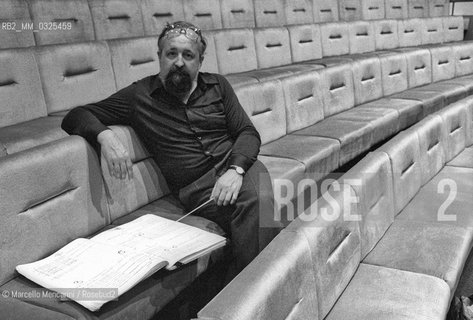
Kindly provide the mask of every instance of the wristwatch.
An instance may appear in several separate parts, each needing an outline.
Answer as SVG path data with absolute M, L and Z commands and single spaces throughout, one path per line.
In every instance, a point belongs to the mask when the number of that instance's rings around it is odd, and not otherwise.
M 241 167 L 236 165 L 231 165 L 229 166 L 232 170 L 233 168 L 239 175 L 243 175 L 245 174 L 245 170 Z

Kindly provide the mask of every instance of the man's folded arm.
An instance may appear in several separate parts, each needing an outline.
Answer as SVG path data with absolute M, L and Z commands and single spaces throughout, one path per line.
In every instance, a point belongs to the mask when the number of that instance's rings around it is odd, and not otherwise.
M 99 102 L 74 108 L 63 119 L 61 127 L 68 133 L 82 136 L 91 143 L 95 143 L 98 134 L 107 129 L 108 125 L 128 125 L 134 110 L 132 100 L 132 85 L 119 91 L 107 98 Z
M 239 102 L 237 97 L 233 89 L 227 80 L 222 76 L 219 77 L 222 92 L 229 131 L 232 137 L 235 141 L 232 148 L 232 153 L 228 161 L 229 165 L 236 165 L 243 168 L 246 172 L 251 167 L 256 160 L 261 143 L 260 135 L 252 123 L 248 116 Z

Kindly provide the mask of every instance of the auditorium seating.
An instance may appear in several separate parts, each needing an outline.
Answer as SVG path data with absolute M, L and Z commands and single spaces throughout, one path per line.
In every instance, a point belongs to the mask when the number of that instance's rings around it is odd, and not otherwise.
M 328 191 L 278 235 L 265 250 L 199 313 L 199 319 L 441 319 L 445 318 L 473 242 L 473 221 L 471 217 L 473 167 L 471 163 L 473 123 L 473 99 L 470 97 L 459 101 L 446 108 L 431 115 L 399 134 L 365 157 L 335 182 Z
M 0 3 L 0 22 L 11 21 L 39 24 L 53 21 L 71 24 L 71 28 L 34 32 L 27 28 L 17 32 L 0 32 L 0 96 L 4 98 L 0 109 L 0 190 L 9 192 L 0 201 L 6 205 L 4 230 L 0 234 L 8 250 L 2 250 L 0 264 L 5 272 L 0 285 L 7 290 L 29 289 L 35 285 L 14 272 L 14 265 L 35 260 L 51 253 L 75 238 L 89 236 L 101 229 L 129 221 L 145 213 L 157 213 L 175 220 L 184 210 L 170 194 L 160 172 L 130 127 L 113 127 L 132 155 L 135 178 L 131 181 L 116 181 L 100 163 L 91 147 L 80 138 L 68 136 L 60 127 L 63 116 L 74 107 L 99 100 L 139 79 L 159 72 L 156 37 L 167 21 L 186 20 L 201 26 L 208 43 L 202 70 L 226 75 L 243 106 L 260 133 L 263 142 L 259 158 L 267 167 L 273 180 L 286 178 L 296 184 L 304 178 L 320 181 L 330 173 L 353 162 L 384 141 L 424 119 L 410 130 L 416 130 L 426 123 L 438 129 L 441 119 L 455 119 L 455 110 L 464 108 L 464 99 L 473 93 L 473 42 L 463 42 L 463 17 L 448 16 L 448 1 L 442 0 L 179 0 L 8 0 Z M 353 255 L 347 276 L 338 283 L 334 274 L 335 292 L 320 280 L 331 272 L 322 268 L 316 275 L 307 272 L 316 264 L 308 254 L 328 240 L 335 251 L 338 234 L 331 234 L 315 243 L 305 243 L 306 225 L 286 230 L 272 246 L 277 247 L 285 240 L 284 251 L 269 249 L 266 258 L 280 261 L 279 252 L 294 256 L 294 261 L 283 261 L 265 276 L 266 270 L 256 274 L 272 282 L 271 274 L 285 275 L 271 296 L 265 295 L 259 278 L 254 284 L 266 301 L 253 300 L 263 306 L 265 318 L 314 318 L 327 313 L 357 267 L 361 270 L 347 288 L 349 295 L 375 268 L 382 287 L 392 275 L 423 288 L 418 296 L 440 299 L 426 314 L 444 312 L 445 285 L 426 270 L 406 270 L 428 274 L 409 273 L 383 260 L 379 268 L 367 262 L 369 257 L 382 260 L 387 257 L 367 254 L 377 242 L 384 231 L 372 234 L 360 224 L 337 221 L 337 227 L 352 232 L 350 248 L 361 252 Z M 16 318 L 62 318 L 65 314 L 73 318 L 129 318 L 137 314 L 149 319 L 218 259 L 221 251 L 173 272 L 160 272 L 94 314 L 71 302 L 25 300 L 10 298 L 1 302 L 0 308 Z M 359 168 L 381 165 L 384 182 L 393 180 L 386 172 L 391 169 L 390 156 L 376 157 L 382 151 L 376 151 L 346 175 L 354 175 Z M 204 229 L 221 232 L 216 225 L 203 219 L 188 218 L 186 222 Z M 470 147 L 450 162 L 464 167 L 471 159 Z M 452 291 L 464 255 L 452 257 L 459 263 L 447 280 Z M 293 294 L 293 305 L 274 306 L 289 292 Z M 377 205 L 366 198 L 356 209 L 359 213 Z M 393 223 L 393 219 L 373 224 L 375 230 L 385 230 Z M 467 123 L 460 121 L 449 128 L 457 135 Z M 395 200 L 397 190 L 378 187 Z M 416 211 L 429 195 L 411 204 Z M 329 257 L 327 252 L 313 251 L 312 257 Z M 462 148 L 461 144 L 448 151 L 452 156 Z M 391 236 L 385 245 L 390 248 L 396 239 Z M 371 292 L 375 297 L 381 288 L 373 287 Z M 398 304 L 410 306 L 408 297 Z M 332 297 L 327 301 L 320 300 L 320 295 Z M 471 145 L 473 134 L 466 130 Z M 457 106 L 441 111 L 453 102 Z M 16 241 L 25 232 L 30 236 Z M 36 246 L 21 249 L 34 241 Z M 332 269 L 342 268 L 337 261 Z M 426 128 L 425 136 L 434 136 Z

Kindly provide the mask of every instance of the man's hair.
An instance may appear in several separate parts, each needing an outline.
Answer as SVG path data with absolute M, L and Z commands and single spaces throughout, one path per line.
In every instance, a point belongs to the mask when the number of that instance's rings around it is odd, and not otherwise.
M 181 28 L 185 29 L 189 28 L 198 30 L 199 39 L 198 43 L 200 43 L 199 48 L 199 52 L 201 60 L 202 59 L 205 52 L 207 46 L 207 42 L 206 40 L 202 35 L 200 30 L 201 29 L 196 26 L 190 23 L 183 21 L 177 21 L 170 24 L 168 22 L 167 24 L 163 29 L 160 34 L 158 38 L 158 48 L 160 53 L 161 51 L 163 46 L 162 45 L 162 39 L 166 36 L 167 32 L 173 29 L 177 28 Z M 171 28 L 172 25 L 175 28 Z

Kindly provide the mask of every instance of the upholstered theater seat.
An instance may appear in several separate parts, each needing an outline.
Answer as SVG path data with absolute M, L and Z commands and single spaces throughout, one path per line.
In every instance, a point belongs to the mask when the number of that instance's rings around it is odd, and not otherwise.
M 330 0 L 312 0 L 313 7 L 314 23 L 334 22 L 339 20 L 339 14 L 338 1 Z
M 375 32 L 375 28 L 374 24 L 367 21 L 357 21 L 352 23 L 348 31 L 349 35 L 349 54 L 356 54 L 368 52 L 372 52 L 376 50 Z
M 375 247 L 362 262 L 369 264 L 435 276 L 446 281 L 453 293 L 456 287 L 472 244 L 473 238 L 473 229 L 456 226 L 448 226 L 441 223 L 396 219 Z
M 364 20 L 362 17 L 362 11 L 361 0 L 340 0 L 338 1 L 339 5 L 339 12 L 340 20 L 343 21 L 351 21 Z
M 36 45 L 42 45 L 66 43 L 95 40 L 94 27 L 87 0 L 55 0 L 51 1 L 39 0 L 31 0 L 29 3 L 34 24 L 39 31 L 34 33 Z M 49 24 L 54 24 L 62 27 L 60 28 L 49 28 Z
M 291 134 L 264 145 L 260 149 L 260 155 L 296 160 L 305 166 L 305 174 L 316 181 L 320 180 L 334 170 L 339 167 L 339 157 L 340 143 L 334 139 L 322 137 L 304 136 Z
M 15 24 L 10 24 L 10 28 L 15 29 L 10 31 L 4 30 L 0 33 L 0 49 L 11 48 L 16 48 L 34 46 L 35 42 L 33 34 L 33 30 L 23 29 L 21 23 L 31 24 L 32 22 L 27 2 L 20 0 L 9 0 L 0 2 L 0 23 L 9 23 L 13 22 Z M 21 32 L 17 32 L 14 30 L 21 30 Z
M 88 0 L 90 11 L 92 15 L 92 19 L 94 24 L 95 36 L 97 40 L 103 40 L 117 38 L 122 38 L 144 36 L 144 29 L 140 5 L 136 1 L 114 0 Z
M 158 35 L 163 29 L 166 25 L 167 22 L 181 21 L 185 20 L 184 16 L 184 12 L 182 0 L 142 0 L 140 3 L 143 22 L 144 30 L 145 35 L 150 36 L 154 35 Z
M 441 82 L 439 83 L 433 83 L 412 90 L 415 91 L 428 91 L 432 92 L 441 93 L 444 97 L 445 103 L 445 107 L 457 101 L 467 97 L 468 93 L 467 88 L 461 84 L 457 84 L 445 82 Z
M 422 20 L 417 18 L 412 19 L 398 20 L 398 31 L 399 43 L 400 47 L 407 47 L 418 46 L 422 44 L 422 31 L 423 33 L 422 24 Z M 407 6 L 407 0 L 406 3 Z
M 339 299 L 325 319 L 330 320 L 342 319 L 365 320 L 390 319 L 388 320 L 411 319 L 427 320 L 436 319 L 445 319 L 450 303 L 450 293 L 448 285 L 442 280 L 428 275 L 370 265 L 361 263 L 353 278 Z M 419 304 L 421 300 L 426 302 Z
M 319 24 L 306 24 L 302 25 L 287 26 L 289 32 L 290 44 L 292 60 L 293 63 L 322 58 L 321 32 Z
M 408 0 L 385 0 L 386 19 L 407 19 L 408 17 Z
M 324 57 L 329 56 L 334 56 L 348 54 L 349 52 L 349 39 L 348 26 L 346 22 L 332 22 L 330 23 L 325 23 L 320 25 L 321 30 L 322 52 Z
M 231 0 L 229 1 L 220 1 L 221 8 L 222 24 L 223 28 L 255 28 L 255 21 L 253 1 L 251 0 Z
M 473 170 L 473 147 L 469 147 L 464 150 L 458 155 L 445 165 L 450 166 L 459 167 L 472 168 Z
M 198 26 L 203 30 L 220 29 L 222 28 L 222 20 L 219 0 L 183 0 L 184 14 L 185 20 Z
M 117 89 L 121 89 L 144 77 L 159 73 L 160 67 L 159 67 L 157 39 L 155 35 L 151 37 L 146 37 L 109 40 L 108 45 L 110 52 L 115 80 Z
M 61 129 L 62 117 L 47 116 L 24 122 L 14 125 L 0 128 L 0 142 L 7 154 L 11 154 L 63 138 L 67 136 L 67 133 Z
M 433 113 L 441 109 L 445 106 L 445 98 L 443 94 L 435 91 L 420 91 L 416 89 L 411 89 L 392 95 L 391 98 L 413 100 L 418 101 L 422 103 L 423 109 L 423 117 Z
M 285 5 L 284 0 L 253 0 L 256 24 L 257 28 L 266 27 L 279 27 L 285 24 L 286 20 L 285 11 Z
M 396 110 L 398 113 L 399 130 L 402 130 L 410 126 L 419 121 L 423 118 L 423 113 L 422 102 L 414 100 L 409 100 L 389 98 L 383 98 L 358 106 L 358 108 L 386 108 Z
M 42 83 L 48 114 L 66 111 L 77 106 L 102 100 L 116 91 L 116 87 L 112 67 L 110 55 L 106 42 L 96 41 L 92 42 L 45 46 L 37 47 L 36 56 Z
M 421 18 L 428 17 L 429 12 L 428 1 L 426 0 L 408 0 L 408 13 L 410 18 Z
M 199 319 L 319 319 L 315 279 L 311 271 L 313 262 L 310 253 L 310 247 L 305 238 L 301 235 L 294 232 L 285 232 L 278 235 L 259 256 L 257 256 L 250 266 L 231 283 L 232 290 L 225 290 L 217 295 L 217 300 L 229 302 L 209 305 L 199 312 Z M 252 293 L 251 297 L 243 295 L 237 295 L 233 294 L 247 291 Z

